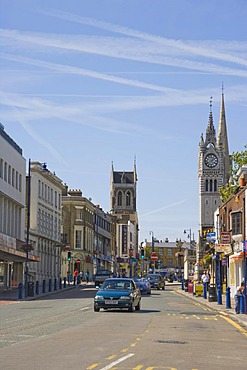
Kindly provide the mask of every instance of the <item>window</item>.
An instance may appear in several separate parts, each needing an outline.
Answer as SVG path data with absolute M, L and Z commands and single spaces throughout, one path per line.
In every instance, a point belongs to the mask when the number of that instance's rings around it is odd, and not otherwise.
M 11 184 L 11 167 L 9 164 L 8 169 L 8 183 Z
M 126 206 L 130 206 L 131 204 L 131 196 L 130 191 L 127 191 L 126 196 Z
M 218 191 L 217 190 L 217 180 L 215 178 L 214 183 L 214 192 Z
M 81 236 L 82 232 L 80 230 L 76 230 L 76 235 L 75 248 L 80 249 L 81 247 Z
M 211 178 L 210 183 L 210 192 L 214 191 L 213 190 L 213 180 Z
M 3 159 L 0 159 L 0 178 L 3 178 Z
M 205 186 L 205 191 L 208 191 L 208 187 L 209 189 L 208 184 L 208 179 L 206 179 Z
M 169 248 L 167 250 L 167 255 L 170 255 L 168 256 L 172 255 L 172 250 L 173 249 Z
M 240 212 L 236 212 L 231 214 L 232 220 L 232 235 L 234 235 L 241 234 L 242 232 L 241 224 L 242 218 L 242 213 Z
M 120 190 L 118 193 L 118 206 L 122 206 L 122 193 Z

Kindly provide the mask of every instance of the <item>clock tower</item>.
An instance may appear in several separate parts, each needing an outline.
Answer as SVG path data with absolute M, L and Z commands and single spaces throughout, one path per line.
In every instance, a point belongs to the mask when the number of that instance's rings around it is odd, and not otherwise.
M 217 139 L 213 121 L 212 106 L 212 98 L 210 101 L 210 110 L 208 123 L 207 127 L 205 141 L 202 134 L 200 139 L 199 148 L 198 175 L 199 179 L 199 206 L 200 228 L 200 235 L 204 240 L 207 232 L 213 232 L 214 222 L 214 213 L 221 204 L 221 200 L 219 190 L 220 187 L 225 186 L 229 179 L 230 163 L 230 159 L 228 145 L 227 131 L 225 113 L 224 98 L 224 94 L 222 90 L 220 115 Z

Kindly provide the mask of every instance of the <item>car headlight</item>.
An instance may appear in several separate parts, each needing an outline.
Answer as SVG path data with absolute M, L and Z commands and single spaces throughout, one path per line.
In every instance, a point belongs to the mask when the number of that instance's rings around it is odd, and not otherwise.
M 103 296 L 97 295 L 96 297 L 95 295 L 95 300 L 103 300 L 105 298 Z

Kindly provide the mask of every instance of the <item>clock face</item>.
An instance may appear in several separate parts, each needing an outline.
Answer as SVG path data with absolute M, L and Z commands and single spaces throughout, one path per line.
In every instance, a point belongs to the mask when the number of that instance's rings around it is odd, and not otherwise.
M 205 163 L 207 167 L 211 168 L 215 167 L 218 163 L 218 157 L 217 159 L 216 155 L 212 154 L 208 154 L 205 158 Z

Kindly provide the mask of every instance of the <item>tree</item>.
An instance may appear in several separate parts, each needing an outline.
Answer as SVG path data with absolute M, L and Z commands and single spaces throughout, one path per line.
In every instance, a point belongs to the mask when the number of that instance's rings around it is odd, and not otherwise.
M 233 152 L 231 156 L 230 155 L 231 160 L 230 175 L 230 180 L 226 185 L 226 186 L 219 188 L 220 195 L 223 203 L 227 201 L 231 196 L 232 195 L 237 192 L 239 187 L 238 182 L 238 178 L 237 173 L 240 168 L 244 165 L 247 164 L 247 145 L 245 145 L 246 150 L 244 150 L 240 152 Z

